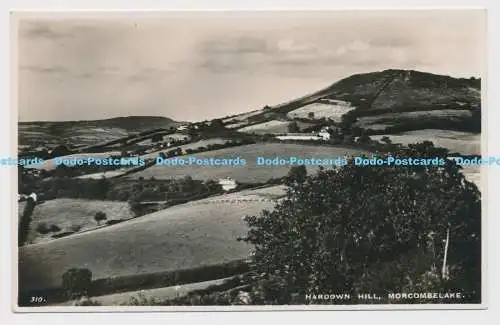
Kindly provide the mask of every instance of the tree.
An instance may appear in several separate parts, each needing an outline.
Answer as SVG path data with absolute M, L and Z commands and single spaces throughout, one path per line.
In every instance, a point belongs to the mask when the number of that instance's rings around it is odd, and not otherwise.
M 205 181 L 204 185 L 208 193 L 216 192 L 220 192 L 222 191 L 222 187 L 217 181 L 213 180 L 209 180 Z
M 392 143 L 391 139 L 387 136 L 383 136 L 380 141 L 386 144 L 390 144 Z
M 223 123 L 222 119 L 218 118 L 219 119 L 215 119 L 211 121 L 210 126 L 213 129 L 219 129 L 224 127 L 224 123 Z
M 83 268 L 71 268 L 64 273 L 62 277 L 62 284 L 65 294 L 68 299 L 74 299 L 89 295 L 92 279 L 92 273 L 89 269 Z
M 29 233 L 30 229 L 30 225 L 31 221 L 32 221 L 31 216 L 36 205 L 36 201 L 31 197 L 28 197 L 19 222 L 18 233 L 18 246 L 21 246 L 25 244 L 28 238 Z
M 106 220 L 107 218 L 106 213 L 102 212 L 103 211 L 100 211 L 96 212 L 96 213 L 94 217 L 95 220 L 98 224 L 99 225 L 101 221 Z
M 59 145 L 56 147 L 50 152 L 51 156 L 52 157 L 56 157 L 68 155 L 72 153 L 72 151 L 65 145 Z
M 314 119 L 315 116 L 314 112 L 309 112 L 308 115 L 309 120 L 310 119 Z
M 354 142 L 354 137 L 351 135 L 345 135 L 343 139 L 343 143 L 346 144 L 353 144 Z
M 297 183 L 300 184 L 304 183 L 307 177 L 307 170 L 305 166 L 303 165 L 299 165 L 301 166 L 292 166 L 289 171 L 286 179 L 285 182 L 286 185 Z
M 457 290 L 466 293 L 469 301 L 480 301 L 481 275 L 481 243 L 480 239 L 481 223 L 481 198 L 477 187 L 466 180 L 454 162 L 447 160 L 444 166 L 387 166 L 357 167 L 351 162 L 341 168 L 332 170 L 320 170 L 318 174 L 309 176 L 304 183 L 289 183 L 285 200 L 278 202 L 272 211 L 264 211 L 258 216 L 246 217 L 250 229 L 244 240 L 254 245 L 256 269 L 263 280 L 275 277 L 286 282 L 286 288 L 300 294 L 323 292 L 340 292 L 353 294 L 367 292 L 408 292 L 425 289 L 417 292 L 440 292 Z M 443 151 L 434 148 L 431 143 L 421 143 L 399 152 L 396 157 L 440 157 L 444 159 Z M 436 274 L 446 251 L 449 279 L 441 277 L 429 282 L 429 274 Z M 448 251 L 442 244 L 448 233 L 450 238 Z
M 106 199 L 108 191 L 111 189 L 111 185 L 110 181 L 107 178 L 103 177 L 101 179 L 97 180 L 97 182 L 93 188 L 94 197 L 97 199 L 102 199 L 102 200 Z
M 368 135 L 364 134 L 362 135 L 358 138 L 357 142 L 361 144 L 369 144 L 371 142 L 371 138 Z
M 300 129 L 296 121 L 294 121 L 288 124 L 288 132 L 291 133 L 296 133 L 300 132 Z
M 45 234 L 47 234 L 51 231 L 45 222 L 41 222 L 37 224 L 36 229 L 37 232 L 44 235 Z
M 163 140 L 164 135 L 160 134 L 156 134 L 152 136 L 151 139 L 152 142 L 159 142 Z

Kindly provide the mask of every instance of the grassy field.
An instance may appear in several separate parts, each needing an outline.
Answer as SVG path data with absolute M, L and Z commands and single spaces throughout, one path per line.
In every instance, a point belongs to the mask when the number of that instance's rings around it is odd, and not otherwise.
M 383 136 L 387 136 L 391 139 L 393 143 L 399 143 L 405 145 L 425 141 L 432 141 L 436 147 L 437 146 L 447 148 L 452 152 L 458 152 L 462 154 L 481 154 L 481 134 L 455 131 L 432 129 L 426 129 L 422 130 L 405 132 L 400 134 L 373 135 L 369 137 L 375 140 L 380 140 Z
M 235 129 L 241 127 L 242 127 L 248 124 L 248 122 L 236 122 L 238 123 L 233 123 L 225 125 L 226 128 L 231 129 Z
M 145 303 L 168 300 L 183 296 L 194 291 L 203 290 L 213 286 L 219 286 L 232 277 L 215 280 L 199 282 L 195 283 L 151 289 L 124 292 L 99 296 L 93 296 L 91 299 L 101 304 L 99 305 L 106 306 L 133 305 L 133 300 L 141 301 Z M 68 302 L 53 304 L 48 304 L 51 306 L 73 306 L 73 301 L 66 301 Z
M 47 201 L 35 207 L 32 216 L 30 239 L 35 243 L 54 239 L 50 237 L 55 233 L 51 233 L 44 235 L 40 234 L 36 230 L 38 224 L 44 223 L 48 226 L 55 225 L 61 229 L 60 233 L 79 229 L 78 232 L 94 229 L 99 226 L 94 219 L 96 212 L 100 211 L 105 212 L 108 220 L 128 219 L 134 217 L 127 202 L 90 200 L 78 199 L 61 198 Z M 20 214 L 23 211 L 25 202 L 20 202 L 18 206 Z
M 337 122 L 341 122 L 341 116 L 355 108 L 348 105 L 350 104 L 346 102 L 342 102 L 337 104 L 319 103 L 313 103 L 292 111 L 286 115 L 290 118 L 308 118 L 308 113 L 314 113 L 314 118 L 318 119 L 323 117 L 332 119 Z
M 471 117 L 472 115 L 471 110 L 445 109 L 440 110 L 414 111 L 410 112 L 388 113 L 371 116 L 360 117 L 355 125 L 362 128 L 372 128 L 372 125 L 385 124 L 392 124 L 401 123 L 405 121 L 423 119 L 431 119 L 429 120 L 437 119 L 454 120 L 452 119 Z
M 296 156 L 307 158 L 313 157 L 318 158 L 328 158 L 341 156 L 358 154 L 365 151 L 340 147 L 322 146 L 281 143 L 260 143 L 229 148 L 194 154 L 194 156 L 202 159 L 217 158 L 233 158 L 240 157 L 246 160 L 246 166 L 200 166 L 196 165 L 174 166 L 155 165 L 142 171 L 126 176 L 127 177 L 136 179 L 140 177 L 147 179 L 153 176 L 158 179 L 164 179 L 182 177 L 189 175 L 193 178 L 202 180 L 215 179 L 230 177 L 238 181 L 250 183 L 255 182 L 263 182 L 272 177 L 276 178 L 284 176 L 288 173 L 290 166 L 286 165 L 278 166 L 258 166 L 256 163 L 256 157 L 261 156 L 273 158 L 277 156 L 285 157 Z M 317 169 L 313 167 L 308 169 L 311 171 Z
M 237 237 L 245 234 L 247 230 L 246 223 L 241 219 L 246 215 L 254 215 L 265 209 L 272 209 L 275 203 L 267 201 L 256 201 L 241 203 L 201 203 L 214 199 L 210 198 L 170 208 L 114 225 L 44 243 L 29 245 L 21 248 L 19 252 L 19 278 L 26 290 L 39 289 L 61 285 L 61 278 L 64 271 L 72 267 L 84 267 L 91 270 L 95 279 L 192 268 L 209 264 L 216 264 L 248 257 L 250 246 L 245 243 L 236 241 Z M 273 197 L 283 192 L 283 187 L 277 186 L 272 188 L 252 190 L 221 196 L 227 198 L 244 195 L 264 197 Z
M 106 152 L 94 153 L 89 153 L 75 154 L 63 156 L 57 158 L 64 159 L 86 159 L 90 158 L 103 159 L 113 156 L 118 156 L 122 153 L 119 151 L 110 151 Z M 40 169 L 51 170 L 56 168 L 56 159 L 48 159 L 50 160 L 45 160 L 43 164 L 31 165 L 27 165 L 26 168 Z
M 43 121 L 37 122 L 22 122 L 18 123 L 18 128 L 19 144 L 22 145 L 52 147 L 62 143 L 85 145 L 92 145 L 125 137 L 135 133 L 157 128 L 168 127 L 178 125 L 179 123 L 165 117 L 143 116 L 129 116 L 100 120 L 48 122 Z
M 237 115 L 233 117 L 229 117 L 222 120 L 225 123 L 232 121 L 244 121 L 253 116 L 255 116 L 263 113 L 263 110 L 256 110 L 254 111 L 248 112 Z
M 238 131 L 242 132 L 246 132 L 250 133 L 254 132 L 258 134 L 273 133 L 280 133 L 287 132 L 288 130 L 288 126 L 291 122 L 287 121 L 272 120 L 265 122 L 248 126 L 238 129 Z
M 207 139 L 194 142 L 179 146 L 169 148 L 143 155 L 140 156 L 145 159 L 154 158 L 158 157 L 159 152 L 163 152 L 175 149 L 182 149 L 184 153 L 188 149 L 194 150 L 192 149 L 196 149 L 199 147 L 207 147 L 208 145 L 219 144 L 223 144 L 230 140 L 231 139 L 215 138 L 209 138 L 211 139 Z

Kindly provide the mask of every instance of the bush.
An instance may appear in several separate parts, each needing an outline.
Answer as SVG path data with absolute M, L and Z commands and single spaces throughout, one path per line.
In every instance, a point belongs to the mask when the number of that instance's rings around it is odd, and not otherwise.
M 100 224 L 100 222 L 107 219 L 107 217 L 105 213 L 101 211 L 99 211 L 95 214 L 94 218 L 97 223 Z
M 79 298 L 83 296 L 88 296 L 89 291 L 91 286 L 92 278 L 92 272 L 85 268 L 77 269 L 79 268 L 71 268 L 64 273 L 62 277 L 63 289 L 65 294 L 68 299 L 74 299 Z
M 45 222 L 41 222 L 37 224 L 36 229 L 37 232 L 44 235 L 53 232 L 57 232 L 61 231 L 61 228 L 54 224 L 52 224 L 49 228 Z
M 37 232 L 44 235 L 49 233 L 51 231 L 45 222 L 41 222 L 37 224 L 36 229 Z
M 383 136 L 380 140 L 381 142 L 386 144 L 390 144 L 392 143 L 391 139 L 387 136 Z
M 82 227 L 83 226 L 78 224 L 74 224 L 70 226 L 71 231 L 76 232 L 80 231 Z
M 289 171 L 287 176 L 285 184 L 287 185 L 295 183 L 304 183 L 307 177 L 307 170 L 305 166 L 303 165 L 299 165 L 301 166 L 292 166 Z
M 54 224 L 53 224 L 49 227 L 49 231 L 52 232 L 57 232 L 61 231 L 61 228 Z
M 268 294 L 265 298 L 269 303 L 287 297 L 290 290 L 302 294 L 322 292 L 338 292 L 349 293 L 353 296 L 361 292 L 409 292 L 425 287 L 427 292 L 443 292 L 443 288 L 466 293 L 470 302 L 480 302 L 481 274 L 481 198 L 477 187 L 465 179 L 459 168 L 454 162 L 445 160 L 445 166 L 388 166 L 358 167 L 352 162 L 337 170 L 320 170 L 317 175 L 309 176 L 304 183 L 291 183 L 288 189 L 286 198 L 278 203 L 272 212 L 264 210 L 260 215 L 246 218 L 250 229 L 245 240 L 255 246 L 255 263 L 263 279 L 279 278 L 278 283 L 286 282 L 286 293 L 278 293 L 276 297 Z M 421 143 L 399 152 L 398 157 L 445 157 L 445 152 L 434 148 L 431 143 Z M 450 235 L 448 257 L 445 266 L 450 270 L 448 275 L 440 274 L 439 284 L 423 283 L 426 274 L 435 269 L 434 265 L 442 266 L 445 252 L 442 243 L 448 231 Z
M 73 306 L 101 306 L 101 303 L 95 300 L 93 300 L 87 297 L 82 297 L 78 300 L 76 300 L 73 302 Z

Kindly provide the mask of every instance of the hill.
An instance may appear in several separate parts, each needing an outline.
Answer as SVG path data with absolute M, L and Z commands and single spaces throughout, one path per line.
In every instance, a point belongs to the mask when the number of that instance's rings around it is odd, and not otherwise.
M 400 70 L 390 69 L 385 71 L 353 75 L 337 82 L 327 89 L 328 94 L 327 98 L 331 98 L 349 101 L 360 110 L 389 110 L 393 112 L 419 110 L 436 106 L 451 106 L 474 109 L 480 107 L 480 94 L 481 80 L 476 78 L 466 79 L 410 70 Z
M 153 129 L 166 128 L 179 125 L 181 123 L 165 117 L 151 116 L 129 116 L 98 120 L 60 121 L 18 122 L 18 135 L 19 145 L 26 147 L 34 147 L 39 146 L 52 147 L 64 143 L 77 146 L 93 145 L 105 141 L 110 141 Z
M 286 117 L 290 119 L 299 118 L 308 118 L 312 120 L 326 118 L 339 122 L 343 114 L 351 121 L 357 120 L 357 126 L 366 129 L 380 130 L 389 133 L 417 130 L 425 128 L 437 128 L 460 131 L 473 132 L 480 132 L 481 126 L 481 79 L 471 78 L 458 78 L 411 70 L 402 70 L 390 69 L 382 71 L 352 75 L 318 91 L 276 106 L 267 106 L 259 112 L 255 111 L 250 114 L 242 114 L 232 117 L 229 121 L 238 122 L 237 126 L 243 128 L 247 125 L 258 122 L 263 123 L 274 119 Z M 403 114 L 410 112 L 415 114 Z M 246 120 L 247 124 L 242 122 Z

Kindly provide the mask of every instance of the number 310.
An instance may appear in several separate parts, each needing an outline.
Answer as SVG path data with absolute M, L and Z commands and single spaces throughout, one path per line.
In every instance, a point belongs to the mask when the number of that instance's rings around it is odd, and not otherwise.
M 33 303 L 41 303 L 45 302 L 45 299 L 43 297 L 33 296 L 32 295 L 30 302 Z

